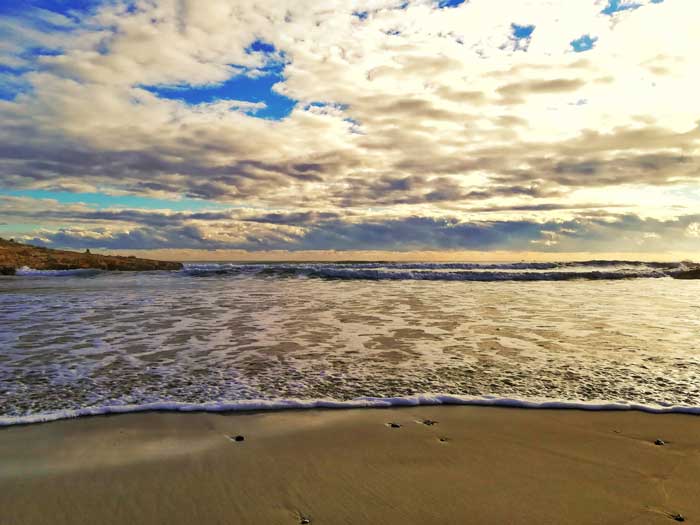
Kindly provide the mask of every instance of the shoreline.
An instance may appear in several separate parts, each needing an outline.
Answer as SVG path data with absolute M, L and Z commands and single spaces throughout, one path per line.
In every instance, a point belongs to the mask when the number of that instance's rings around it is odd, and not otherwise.
M 312 523 L 671 523 L 679 513 L 688 523 L 700 517 L 700 476 L 700 418 L 685 414 L 651 414 L 635 411 L 536 410 L 455 405 L 343 410 L 320 409 L 225 413 L 146 412 L 55 421 L 50 424 L 13 426 L 0 429 L 0 500 L 4 524 L 66 523 L 291 523 L 301 523 L 305 517 Z
M 383 398 L 359 398 L 351 400 L 310 399 L 246 400 L 196 403 L 164 401 L 133 405 L 109 405 L 66 410 L 14 417 L 0 416 L 0 429 L 17 426 L 26 426 L 63 421 L 105 416 L 156 413 L 213 414 L 226 415 L 297 411 L 324 410 L 397 409 L 408 408 L 452 406 L 489 407 L 534 410 L 553 410 L 595 412 L 635 412 L 660 415 L 669 414 L 700 415 L 700 406 L 645 404 L 637 403 L 596 400 L 592 401 L 538 400 L 514 397 L 476 396 L 463 396 L 452 394 L 421 394 L 411 396 Z

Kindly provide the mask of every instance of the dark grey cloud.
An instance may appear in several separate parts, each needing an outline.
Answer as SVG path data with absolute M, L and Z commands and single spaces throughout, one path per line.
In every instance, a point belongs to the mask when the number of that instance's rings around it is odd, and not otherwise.
M 565 93 L 575 91 L 585 85 L 585 81 L 578 79 L 553 79 L 549 80 L 532 80 L 507 84 L 497 89 L 498 94 L 501 96 L 501 102 L 508 105 L 524 103 L 528 95 L 532 94 Z
M 507 185 L 489 184 L 482 187 L 464 187 L 456 178 L 443 176 L 431 177 L 419 175 L 408 175 L 406 176 L 386 176 L 374 178 L 348 177 L 343 188 L 334 190 L 327 196 L 327 202 L 347 208 L 377 205 L 387 206 L 438 203 L 472 202 L 503 197 L 526 197 L 533 198 L 554 197 L 560 194 L 559 190 L 534 183 L 513 184 Z
M 478 149 L 465 156 L 440 151 L 423 138 L 406 133 L 388 134 L 378 142 L 374 139 L 358 143 L 367 150 L 391 151 L 390 159 L 383 159 L 384 168 L 368 176 L 361 160 L 346 152 L 320 156 L 314 160 L 274 162 L 245 159 L 221 165 L 212 164 L 209 158 L 161 147 L 144 150 L 100 150 L 64 140 L 49 142 L 20 136 L 29 129 L 14 129 L 11 139 L 0 133 L 0 188 L 19 189 L 38 186 L 47 189 L 74 191 L 78 188 L 113 187 L 138 195 L 168 194 L 228 202 L 290 204 L 289 197 L 282 197 L 284 191 L 293 192 L 296 205 L 308 208 L 329 207 L 347 208 L 351 207 L 459 203 L 465 204 L 504 197 L 520 197 L 536 200 L 563 196 L 570 190 L 583 187 L 618 186 L 622 184 L 667 185 L 682 183 L 697 183 L 700 179 L 700 158 L 693 152 L 700 142 L 700 129 L 680 134 L 649 126 L 641 130 L 622 129 L 606 134 L 587 130 L 577 138 L 554 144 L 522 144 Z M 459 177 L 474 173 L 490 173 L 490 180 L 481 187 L 469 187 L 460 182 Z M 677 151 L 655 152 L 662 145 Z
M 675 220 L 644 219 L 631 214 L 601 216 L 593 210 L 566 221 L 552 220 L 547 221 L 519 220 L 463 221 L 452 217 L 440 218 L 415 216 L 399 218 L 345 220 L 330 214 L 262 214 L 220 223 L 221 217 L 215 214 L 207 217 L 220 229 L 238 232 L 233 237 L 214 237 L 208 233 L 206 219 L 199 215 L 200 223 L 191 223 L 184 215 L 171 215 L 145 214 L 143 222 L 125 231 L 116 231 L 102 226 L 67 228 L 45 232 L 29 241 L 41 245 L 79 249 L 146 249 L 169 248 L 214 250 L 220 249 L 267 250 L 334 250 L 341 251 L 364 250 L 406 251 L 417 250 L 542 250 L 554 252 L 595 251 L 632 252 L 697 249 L 700 244 L 699 232 L 700 214 L 684 216 Z M 303 225 L 290 231 L 289 225 Z M 252 229 L 247 229 L 250 224 L 257 225 Z
M 43 207 L 13 206 L 12 202 L 19 199 L 5 200 L 0 196 L 0 208 L 6 216 L 16 219 L 39 221 L 39 222 L 58 221 L 77 223 L 129 223 L 159 227 L 183 223 L 187 221 L 218 221 L 231 220 L 235 214 L 229 211 L 217 212 L 164 212 L 140 210 L 136 209 L 114 210 L 109 209 L 103 210 L 84 208 L 79 209 L 67 207 Z
M 601 211 L 602 216 L 609 217 L 612 209 L 625 207 L 624 205 L 614 204 L 607 204 L 583 203 L 577 204 L 547 203 L 538 203 L 540 204 L 505 205 L 483 206 L 477 206 L 468 208 L 468 212 L 477 213 L 500 212 L 538 212 L 568 210 L 590 210 L 592 209 Z
M 124 232 L 113 232 L 105 228 L 95 228 L 90 231 L 91 235 L 84 235 L 84 230 L 70 229 L 66 228 L 34 238 L 24 238 L 30 244 L 55 248 L 79 249 L 138 250 L 146 249 L 185 248 L 209 250 L 228 247 L 224 244 L 206 240 L 202 232 L 195 227 L 189 226 L 156 229 L 148 227 L 144 227 Z
M 22 140 L 16 129 L 12 138 L 0 139 L 0 188 L 19 189 L 39 185 L 47 189 L 61 190 L 76 185 L 110 186 L 139 195 L 160 192 L 197 198 L 219 200 L 246 199 L 273 194 L 283 188 L 299 184 L 323 181 L 323 172 L 335 169 L 332 163 L 328 166 L 318 162 L 286 162 L 274 163 L 248 159 L 220 165 L 213 164 L 205 156 L 206 146 L 195 155 L 183 156 L 182 152 L 166 148 L 153 147 L 146 150 L 101 150 L 67 141 L 44 142 L 30 139 Z
M 255 222 L 269 224 L 292 225 L 308 225 L 323 221 L 338 220 L 348 216 L 348 214 L 341 215 L 340 213 L 332 212 L 321 212 L 308 211 L 304 212 L 276 213 L 267 213 L 260 215 L 247 217 L 243 217 L 239 220 L 250 222 Z
M 468 104 L 480 106 L 486 103 L 487 97 L 482 91 L 458 90 L 446 86 L 442 86 L 435 91 L 440 97 L 449 101 L 464 104 Z
M 410 217 L 405 219 L 354 223 L 336 220 L 317 223 L 310 227 L 305 233 L 283 239 L 262 237 L 257 233 L 234 242 L 227 242 L 210 239 L 201 228 L 190 225 L 172 225 L 159 227 L 145 226 L 124 232 L 113 232 L 105 228 L 92 228 L 88 236 L 83 229 L 61 229 L 55 232 L 46 232 L 40 237 L 28 239 L 30 243 L 53 247 L 105 249 L 156 249 L 160 248 L 274 250 L 390 250 L 403 251 L 415 249 L 475 249 L 488 250 L 501 248 L 526 249 L 530 240 L 537 240 L 546 226 L 528 221 L 504 222 L 462 223 L 454 219 L 441 220 L 421 217 Z
M 700 127 L 680 133 L 650 124 L 640 128 L 618 128 L 608 133 L 585 129 L 576 137 L 552 143 L 516 141 L 500 145 L 478 147 L 494 138 L 471 125 L 478 118 L 435 107 L 433 102 L 419 98 L 365 96 L 358 99 L 358 106 L 347 108 L 347 114 L 357 118 L 371 133 L 352 137 L 351 147 L 338 147 L 326 152 L 259 160 L 260 152 L 275 151 L 272 144 L 258 151 L 232 142 L 202 127 L 184 127 L 177 132 L 177 140 L 157 140 L 151 136 L 142 148 L 109 148 L 71 139 L 65 133 L 44 130 L 38 123 L 17 113 L 0 129 L 0 188 L 17 189 L 37 187 L 71 191 L 110 187 L 138 195 L 167 194 L 227 202 L 280 204 L 292 192 L 302 205 L 313 207 L 328 203 L 339 207 L 404 204 L 433 204 L 463 202 L 518 195 L 538 199 L 560 196 L 575 188 L 626 184 L 665 185 L 700 181 L 700 157 L 696 154 L 700 141 Z M 574 89 L 575 80 L 512 83 L 501 89 L 510 96 L 525 90 L 538 91 Z M 493 116 L 498 140 L 508 139 L 509 128 L 528 126 L 522 118 L 509 115 Z M 489 175 L 490 181 L 481 188 L 463 187 L 457 177 L 476 173 Z M 434 120 L 463 126 L 463 130 L 448 140 L 430 124 Z M 479 96 L 465 90 L 467 98 Z
M 421 217 L 409 217 L 404 219 L 379 221 L 370 221 L 358 223 L 336 222 L 327 223 L 318 228 L 313 229 L 298 242 L 302 249 L 318 249 L 322 246 L 338 250 L 383 250 L 400 251 L 430 249 L 447 250 L 474 249 L 478 250 L 509 249 L 526 249 L 530 240 L 535 240 L 540 237 L 543 226 L 535 222 L 523 221 L 461 222 L 455 219 L 440 219 Z

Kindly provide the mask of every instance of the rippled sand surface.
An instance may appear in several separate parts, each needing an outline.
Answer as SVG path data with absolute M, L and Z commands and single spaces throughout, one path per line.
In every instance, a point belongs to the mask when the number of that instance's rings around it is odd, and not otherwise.
M 135 405 L 158 402 L 206 403 L 244 400 L 309 399 L 349 400 L 361 397 L 402 397 L 430 393 L 540 400 L 619 402 L 630 404 L 700 407 L 700 282 L 652 279 L 489 282 L 410 280 L 335 280 L 276 275 L 193 275 L 177 272 L 4 278 L 0 279 L 0 417 L 15 418 L 92 407 Z

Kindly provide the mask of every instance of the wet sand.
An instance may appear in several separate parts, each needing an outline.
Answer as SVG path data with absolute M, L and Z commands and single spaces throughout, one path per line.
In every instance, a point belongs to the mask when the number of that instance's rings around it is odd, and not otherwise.
M 700 417 L 680 414 L 658 415 L 635 412 L 595 412 L 454 406 L 381 409 L 289 411 L 249 414 L 149 413 L 90 418 L 0 429 L 0 524 L 292 524 L 305 522 L 325 524 L 509 524 L 667 524 L 682 515 L 687 523 L 700 523 Z M 230 439 L 241 434 L 243 442 Z

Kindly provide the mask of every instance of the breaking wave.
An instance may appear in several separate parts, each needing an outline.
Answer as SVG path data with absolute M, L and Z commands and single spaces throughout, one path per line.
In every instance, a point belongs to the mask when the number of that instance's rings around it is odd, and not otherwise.
M 297 277 L 344 280 L 418 280 L 441 281 L 557 281 L 580 280 L 613 280 L 669 277 L 686 269 L 683 263 L 627 261 L 586 261 L 578 262 L 459 263 L 309 263 L 287 264 L 280 263 L 260 264 L 213 263 L 203 264 L 186 264 L 182 274 L 196 277 L 217 276 Z
M 580 263 L 222 263 L 188 264 L 182 271 L 146 272 L 73 271 L 36 272 L 23 268 L 21 277 L 0 278 L 0 426 L 91 415 L 152 410 L 193 411 L 228 411 L 297 408 L 374 407 L 431 404 L 480 404 L 537 408 L 634 409 L 655 412 L 700 412 L 700 311 L 697 300 L 700 282 L 681 282 L 667 277 L 692 265 L 619 261 L 592 261 Z
M 514 398 L 503 398 L 491 396 L 463 396 L 447 394 L 424 394 L 413 396 L 384 398 L 372 397 L 364 397 L 346 401 L 329 399 L 310 399 L 248 400 L 199 403 L 171 402 L 164 401 L 134 405 L 110 405 L 72 409 L 14 417 L 0 416 L 0 427 L 41 423 L 81 417 L 154 411 L 179 412 L 246 412 L 272 410 L 382 408 L 416 406 L 455 405 L 486 406 L 537 409 L 569 409 L 595 411 L 627 411 L 631 410 L 657 414 L 666 413 L 700 414 L 700 406 L 669 406 L 614 402 L 572 402 L 556 400 L 534 400 Z
M 36 277 L 59 277 L 63 276 L 84 277 L 97 275 L 103 273 L 105 270 L 95 269 L 76 269 L 54 270 L 36 270 L 25 266 L 16 270 L 15 276 Z

